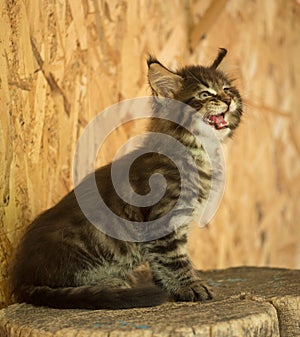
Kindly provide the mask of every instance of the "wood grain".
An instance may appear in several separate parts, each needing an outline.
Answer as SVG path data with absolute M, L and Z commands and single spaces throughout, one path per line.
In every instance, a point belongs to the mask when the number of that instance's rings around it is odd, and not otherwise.
M 299 2 L 293 0 L 263 1 L 250 2 L 246 0 L 234 1 L 182 1 L 70 0 L 16 1 L 6 0 L 0 2 L 0 84 L 0 306 L 7 305 L 10 301 L 6 286 L 10 260 L 20 237 L 30 222 L 42 211 L 52 206 L 72 188 L 72 164 L 76 143 L 88 122 L 105 108 L 121 100 L 151 94 L 147 85 L 146 58 L 149 52 L 156 55 L 162 63 L 174 68 L 189 64 L 210 64 L 221 46 L 229 51 L 222 68 L 235 78 L 245 102 L 245 114 L 242 125 L 233 139 L 224 146 L 227 168 L 225 193 L 220 207 L 210 225 L 202 229 L 195 225 L 190 234 L 190 253 L 197 268 L 220 268 L 239 265 L 264 265 L 293 268 L 300 267 L 300 203 L 300 135 L 298 128 L 300 99 L 299 62 L 300 9 Z M 140 127 L 133 124 L 120 129 L 103 148 L 96 166 L 106 163 L 131 134 L 137 134 Z M 86 149 L 86 161 L 91 160 Z M 87 147 L 94 143 L 92 137 Z
M 16 304 L 0 311 L 0 337 L 55 336 L 66 336 L 70 337 L 77 336 L 87 337 L 96 336 L 125 336 L 158 337 L 167 336 L 178 337 L 182 336 L 213 337 L 250 337 L 254 336 L 267 337 L 294 337 L 300 335 L 300 286 L 299 282 L 300 270 L 292 270 L 265 268 L 249 268 L 235 268 L 201 273 L 203 279 L 214 294 L 215 300 L 203 303 L 167 303 L 157 307 L 140 309 L 118 310 L 101 310 L 97 311 L 85 310 L 62 310 L 39 307 L 23 304 Z

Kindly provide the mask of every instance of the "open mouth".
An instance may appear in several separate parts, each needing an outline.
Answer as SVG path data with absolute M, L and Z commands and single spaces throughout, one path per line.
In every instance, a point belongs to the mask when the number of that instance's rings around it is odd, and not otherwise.
M 223 112 L 222 114 L 216 115 L 207 115 L 204 117 L 204 121 L 209 124 L 213 126 L 214 126 L 214 128 L 218 130 L 223 129 L 229 127 L 229 123 L 224 119 L 225 115 Z

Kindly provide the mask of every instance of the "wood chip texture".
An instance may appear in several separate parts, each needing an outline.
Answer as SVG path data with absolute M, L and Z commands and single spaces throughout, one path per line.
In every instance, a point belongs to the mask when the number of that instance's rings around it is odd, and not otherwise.
M 0 244 L 0 307 L 11 302 L 7 289 L 7 281 L 10 259 L 24 230 L 40 212 L 52 206 L 72 188 L 72 162 L 76 144 L 87 123 L 105 108 L 122 100 L 151 94 L 147 82 L 146 58 L 150 52 L 164 64 L 174 69 L 187 64 L 210 65 L 220 46 L 229 50 L 222 66 L 234 79 L 245 101 L 245 115 L 241 126 L 234 138 L 224 146 L 226 161 L 226 190 L 218 211 L 208 227 L 200 229 L 196 224 L 190 232 L 189 250 L 196 267 L 200 269 L 222 268 L 240 265 L 263 265 L 293 268 L 300 268 L 300 160 L 299 108 L 300 104 L 300 43 L 300 4 L 295 0 L 262 1 L 234 0 L 181 1 L 111 0 L 26 0 L 2 0 L 0 4 Z M 98 166 L 111 160 L 119 147 L 132 135 L 138 134 L 142 126 L 132 123 L 117 130 L 102 148 L 97 162 Z M 94 137 L 84 147 L 94 146 Z M 89 151 L 86 151 L 86 162 L 90 162 Z

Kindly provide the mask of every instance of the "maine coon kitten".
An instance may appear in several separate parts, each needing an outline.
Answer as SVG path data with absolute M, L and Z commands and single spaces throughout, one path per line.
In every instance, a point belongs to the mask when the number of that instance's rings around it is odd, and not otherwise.
M 211 298 L 210 294 L 194 271 L 186 250 L 188 223 L 161 238 L 147 242 L 133 242 L 117 240 L 101 232 L 87 220 L 77 203 L 74 191 L 70 191 L 59 203 L 36 218 L 27 230 L 18 248 L 12 270 L 11 284 L 13 293 L 17 301 L 59 308 L 117 309 L 158 305 L 169 298 L 179 301 L 203 301 Z M 154 97 L 167 97 L 183 102 L 194 108 L 197 116 L 211 126 L 218 137 L 222 140 L 231 135 L 238 125 L 242 114 L 242 102 L 238 91 L 227 76 L 217 68 L 227 51 L 222 49 L 210 67 L 196 66 L 185 67 L 175 72 L 169 70 L 153 57 L 148 58 L 148 78 Z M 136 192 L 143 195 L 149 191 L 148 179 L 155 171 L 162 174 L 166 179 L 168 188 L 161 201 L 150 207 L 134 207 L 121 200 L 114 190 L 110 175 L 111 163 L 96 170 L 96 180 L 100 193 L 108 207 L 119 216 L 131 221 L 147 221 L 159 218 L 173 207 L 180 193 L 180 179 L 178 169 L 171 160 L 157 153 L 147 153 L 132 165 L 130 172 L 130 181 Z M 202 146 L 186 129 L 166 120 L 159 119 L 162 106 L 154 103 L 155 116 L 150 123 L 149 130 L 167 134 L 179 140 L 194 155 L 200 178 L 200 186 L 193 187 L 200 190 L 198 200 L 189 200 L 189 194 L 185 195 L 187 206 L 202 202 L 206 199 L 211 176 L 211 172 Z M 149 264 L 153 277 L 153 284 L 135 285 L 130 271 L 145 262 Z M 85 189 L 85 179 L 80 186 Z M 121 167 L 124 159 L 119 158 Z M 87 199 L 90 191 L 85 191 Z

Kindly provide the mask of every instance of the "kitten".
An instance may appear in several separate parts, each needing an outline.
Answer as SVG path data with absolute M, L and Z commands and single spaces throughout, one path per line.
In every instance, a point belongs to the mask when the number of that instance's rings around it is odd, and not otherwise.
M 170 298 L 176 301 L 204 301 L 212 297 L 195 272 L 186 251 L 188 222 L 160 238 L 146 242 L 134 242 L 118 240 L 101 232 L 87 220 L 78 204 L 74 189 L 59 202 L 59 203 L 36 218 L 28 228 L 20 243 L 12 268 L 11 283 L 13 293 L 17 301 L 60 308 L 115 309 L 156 306 Z M 242 101 L 239 93 L 227 76 L 217 69 L 227 51 L 222 49 L 210 67 L 196 66 L 185 67 L 175 72 L 169 70 L 153 57 L 148 58 L 148 76 L 153 95 L 157 100 L 153 105 L 155 117 L 150 121 L 149 130 L 166 134 L 180 141 L 194 155 L 201 185 L 192 187 L 198 191 L 196 200 L 186 190 L 184 197 L 186 207 L 190 209 L 206 200 L 211 179 L 211 171 L 207 156 L 200 142 L 185 128 L 165 119 L 159 119 L 164 108 L 159 102 L 159 97 L 164 97 L 180 101 L 195 109 L 195 114 L 213 129 L 217 136 L 222 140 L 231 135 L 238 125 L 242 114 Z M 162 174 L 167 181 L 167 190 L 162 199 L 153 206 L 139 207 L 127 204 L 115 192 L 111 178 L 111 164 L 99 168 L 95 173 L 97 186 L 104 201 L 113 212 L 129 221 L 149 221 L 159 219 L 173 208 L 181 192 L 180 177 L 177 166 L 170 160 L 159 153 L 147 153 L 134 162 L 130 171 L 130 181 L 137 194 L 146 195 L 149 191 L 148 179 L 154 172 Z M 131 271 L 145 263 L 149 263 L 153 279 L 152 284 L 136 285 Z M 91 202 L 87 184 L 91 176 L 87 176 L 79 186 L 89 202 Z M 117 160 L 121 168 L 126 156 Z M 183 163 L 185 170 L 189 171 L 189 163 Z M 105 218 L 108 224 L 114 225 L 113 220 Z

